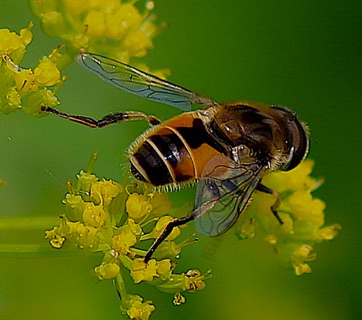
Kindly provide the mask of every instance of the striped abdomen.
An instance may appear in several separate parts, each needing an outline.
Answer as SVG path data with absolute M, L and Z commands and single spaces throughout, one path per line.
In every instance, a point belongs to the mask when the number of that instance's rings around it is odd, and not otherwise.
M 219 154 L 224 151 L 221 145 L 217 143 L 207 131 L 204 124 L 198 115 L 198 112 L 191 112 L 182 114 L 159 125 L 153 128 L 145 135 L 140 137 L 131 147 L 129 151 L 132 172 L 136 178 L 142 181 L 146 181 L 156 186 L 190 181 L 191 182 L 200 177 L 205 166 L 213 156 Z

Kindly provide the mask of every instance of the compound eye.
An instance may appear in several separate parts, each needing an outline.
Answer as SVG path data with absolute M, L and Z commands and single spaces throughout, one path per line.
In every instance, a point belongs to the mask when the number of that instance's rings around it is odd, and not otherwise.
M 289 158 L 287 162 L 280 170 L 287 171 L 294 169 L 307 155 L 309 150 L 309 135 L 307 127 L 294 115 L 294 119 L 290 123 L 291 145 Z

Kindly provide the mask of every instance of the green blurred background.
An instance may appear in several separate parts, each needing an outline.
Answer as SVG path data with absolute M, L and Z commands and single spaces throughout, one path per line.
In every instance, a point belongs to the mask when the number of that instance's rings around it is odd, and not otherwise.
M 209 280 L 205 291 L 187 295 L 187 303 L 180 307 L 172 306 L 172 297 L 145 285 L 130 287 L 131 291 L 141 293 L 156 304 L 157 310 L 152 319 L 360 319 L 361 310 L 361 185 L 361 95 L 362 7 L 360 1 L 262 1 L 171 0 L 156 2 L 155 10 L 160 20 L 169 22 L 169 28 L 156 38 L 154 50 L 143 60 L 152 68 L 171 68 L 170 80 L 198 92 L 206 93 L 218 101 L 244 99 L 289 106 L 307 122 L 312 132 L 311 157 L 317 161 L 313 175 L 326 178 L 325 186 L 316 193 L 327 203 L 326 224 L 342 223 L 343 229 L 335 241 L 317 246 L 317 261 L 311 264 L 313 273 L 299 277 L 278 265 L 278 259 L 260 235 L 255 239 L 241 242 L 230 232 L 220 243 L 212 259 L 201 258 L 191 246 L 184 249 L 180 263 L 180 271 L 192 267 L 205 271 L 212 267 L 213 278 Z M 99 130 L 94 130 L 53 117 L 38 120 L 19 112 L 8 116 L 0 116 L 0 175 L 9 185 L 0 188 L 1 217 L 55 217 L 62 211 L 61 200 L 66 191 L 64 183 L 84 167 L 93 151 L 100 152 L 95 172 L 99 175 L 118 180 L 124 175 L 126 159 L 125 151 L 130 142 L 148 126 L 142 123 L 128 123 Z M 65 255 L 58 250 L 51 255 L 37 256 L 16 254 L 0 257 L 0 319 L 120 319 L 118 298 L 111 282 L 93 283 L 89 271 L 99 263 L 100 256 Z M 125 94 L 92 76 L 74 64 L 65 72 L 69 77 L 59 95 L 62 110 L 96 117 L 122 110 L 141 110 L 164 119 L 177 114 L 177 110 Z M 22 67 L 34 66 L 40 57 L 48 54 L 61 41 L 48 38 L 41 33 L 38 20 L 32 16 L 26 1 L 0 0 L 0 28 L 7 27 L 17 32 L 31 20 L 35 22 L 35 36 Z M 0 244 L 13 239 L 15 243 L 45 243 L 41 229 L 30 232 L 21 230 L 17 233 L 1 230 Z M 203 237 L 198 246 L 209 241 Z

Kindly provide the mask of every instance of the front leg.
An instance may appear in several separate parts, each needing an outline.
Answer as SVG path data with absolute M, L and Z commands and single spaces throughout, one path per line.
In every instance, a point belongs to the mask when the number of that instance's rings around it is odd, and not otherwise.
M 157 118 L 153 116 L 150 116 L 140 112 L 121 112 L 107 115 L 99 120 L 94 119 L 90 117 L 78 115 L 72 115 L 59 111 L 56 109 L 46 106 L 42 106 L 41 109 L 44 112 L 50 113 L 77 123 L 94 128 L 101 128 L 111 124 L 123 121 L 140 120 L 144 120 L 148 122 L 151 126 L 159 124 L 161 121 Z
M 256 191 L 257 190 L 264 193 L 274 195 L 276 199 L 275 203 L 271 206 L 271 210 L 273 214 L 281 225 L 284 223 L 280 217 L 277 210 L 279 209 L 281 203 L 281 199 L 279 194 L 278 192 L 271 189 L 260 183 L 258 183 L 256 187 Z

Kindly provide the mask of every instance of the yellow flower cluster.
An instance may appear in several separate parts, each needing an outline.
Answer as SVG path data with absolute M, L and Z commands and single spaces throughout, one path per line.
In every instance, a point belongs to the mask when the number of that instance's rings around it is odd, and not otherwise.
M 274 172 L 265 177 L 263 183 L 270 188 L 278 192 L 281 199 L 280 205 L 278 209 L 278 213 L 283 223 L 281 226 L 272 213 L 271 208 L 276 201 L 274 196 L 255 192 L 253 203 L 246 211 L 244 217 L 237 226 L 237 232 L 240 238 L 250 238 L 254 236 L 256 227 L 260 227 L 266 234 L 265 240 L 273 246 L 281 259 L 284 265 L 293 267 L 297 275 L 312 272 L 308 262 L 315 260 L 316 256 L 313 252 L 315 244 L 326 240 L 330 240 L 334 238 L 341 227 L 339 224 L 324 227 L 324 215 L 325 203 L 321 200 L 313 196 L 312 192 L 322 184 L 322 180 L 316 180 L 310 176 L 314 164 L 312 160 L 305 160 L 301 165 L 289 172 Z
M 122 62 L 128 63 L 131 57 L 143 57 L 152 46 L 152 38 L 158 33 L 158 29 L 154 23 L 154 16 L 150 14 L 154 6 L 153 1 L 145 1 L 143 9 L 139 10 L 135 0 L 130 1 L 114 0 L 110 0 L 106 1 L 102 0 L 82 0 L 78 1 L 68 0 L 29 0 L 33 12 L 41 20 L 43 31 L 52 37 L 57 37 L 65 40 L 72 51 L 79 52 L 79 49 L 106 55 Z
M 36 67 L 31 69 L 21 69 L 20 64 L 33 37 L 32 30 L 33 24 L 31 23 L 18 34 L 7 29 L 0 29 L 0 113 L 7 114 L 20 109 L 34 116 L 44 116 L 48 114 L 40 111 L 42 106 L 54 107 L 59 104 L 56 94 L 66 78 L 59 72 L 74 62 L 74 57 L 82 50 L 88 51 L 104 55 L 126 63 L 133 57 L 143 57 L 152 46 L 152 38 L 158 33 L 158 29 L 154 23 L 154 16 L 150 14 L 153 8 L 153 1 L 147 1 L 142 11 L 136 7 L 136 1 L 129 1 L 113 0 L 109 1 L 91 0 L 74 1 L 68 0 L 29 0 L 33 13 L 41 19 L 43 30 L 50 36 L 57 37 L 66 41 L 48 56 L 41 59 Z M 159 71 L 155 73 L 163 78 L 167 71 Z M 145 66 L 140 65 L 145 70 L 149 69 Z
M 128 295 L 129 299 L 122 301 L 122 303 L 121 310 L 123 314 L 128 316 L 130 319 L 143 320 L 148 320 L 155 308 L 151 301 L 147 301 L 143 302 L 143 298 L 137 295 Z
M 172 265 L 169 259 L 165 259 L 160 261 L 156 261 L 155 259 L 151 259 L 146 265 L 143 260 L 138 258 L 134 260 L 132 265 L 131 276 L 136 284 L 142 281 L 152 281 L 156 278 L 159 277 L 164 280 L 170 279 L 172 268 L 171 270 Z
M 41 105 L 54 106 L 59 103 L 55 94 L 64 80 L 61 75 L 56 63 L 59 56 L 57 49 L 50 55 L 40 60 L 37 66 L 33 69 L 23 69 L 18 66 L 21 62 L 26 51 L 27 46 L 31 41 L 33 36 L 31 30 L 33 25 L 30 22 L 27 27 L 21 30 L 19 35 L 6 29 L 0 29 L 0 99 L 0 113 L 8 114 L 17 110 L 21 109 L 30 114 L 37 116 L 41 114 L 40 109 Z M 52 86 L 52 90 L 47 88 Z
M 165 194 L 153 193 L 142 184 L 136 183 L 125 187 L 113 181 L 97 178 L 92 172 L 96 157 L 96 153 L 91 160 L 88 169 L 79 173 L 75 184 L 68 183 L 68 192 L 63 201 L 65 208 L 62 216 L 60 225 L 46 232 L 46 237 L 54 248 L 75 247 L 91 252 L 104 252 L 102 263 L 94 269 L 95 274 L 99 280 L 115 279 L 122 301 L 122 310 L 132 319 L 148 319 L 150 314 L 155 308 L 150 301 L 143 302 L 141 297 L 128 294 L 125 290 L 125 286 L 121 273 L 121 269 L 128 269 L 131 277 L 135 284 L 142 282 L 154 285 L 163 291 L 176 294 L 181 302 L 181 292 L 194 292 L 205 288 L 204 277 L 198 270 L 189 271 L 185 274 L 178 274 L 174 273 L 175 264 L 170 260 L 178 256 L 182 247 L 195 241 L 193 236 L 181 242 L 175 242 L 181 235 L 181 229 L 177 228 L 173 231 L 156 252 L 153 258 L 148 263 L 144 263 L 144 257 L 152 240 L 159 236 L 165 225 L 173 219 L 170 215 L 164 216 L 165 212 L 173 212 L 170 208 L 171 203 Z M 185 207 L 181 212 L 189 209 Z

